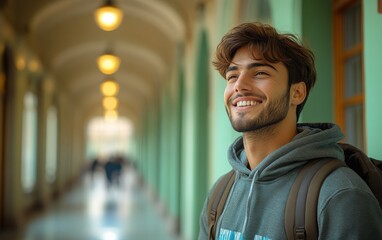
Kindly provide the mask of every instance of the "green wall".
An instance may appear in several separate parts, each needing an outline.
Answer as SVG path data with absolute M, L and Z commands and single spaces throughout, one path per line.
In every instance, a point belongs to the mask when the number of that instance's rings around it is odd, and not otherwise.
M 333 122 L 333 108 L 334 104 L 333 97 L 333 58 L 332 54 L 333 50 L 332 43 L 332 12 L 331 8 L 332 2 L 331 0 L 322 0 L 320 1 L 303 1 L 302 6 L 302 30 L 303 40 L 313 51 L 315 55 L 317 75 L 316 84 L 310 94 L 307 102 L 305 106 L 300 120 L 304 122 Z
M 217 35 L 215 36 L 213 45 L 211 49 L 212 56 L 209 59 L 208 66 L 210 67 L 210 71 L 213 77 L 210 83 L 211 88 L 210 91 L 210 135 L 209 170 L 208 184 L 210 188 L 217 179 L 226 172 L 228 172 L 231 168 L 227 159 L 227 152 L 228 148 L 235 138 L 239 136 L 240 134 L 234 131 L 228 118 L 224 105 L 224 91 L 226 84 L 225 79 L 213 68 L 212 64 L 213 54 L 222 37 L 233 25 L 233 11 L 235 2 L 230 0 L 223 0 L 218 11 L 216 23 L 217 23 Z
M 365 102 L 366 134 L 367 153 L 372 157 L 382 160 L 382 129 L 381 125 L 382 119 L 382 113 L 380 103 L 382 100 L 381 94 L 382 88 L 382 73 L 381 75 L 382 63 L 381 59 L 382 53 L 382 14 L 377 11 L 377 1 L 368 1 L 363 1 L 364 11 L 364 49 L 365 95 L 366 97 Z
M 284 1 L 276 0 L 270 0 L 271 6 L 271 11 L 272 25 L 280 32 L 286 32 L 301 35 L 301 0 L 282 0 Z
M 208 186 L 209 138 L 209 85 L 210 80 L 209 75 L 208 38 L 207 33 L 202 23 L 197 27 L 196 44 L 196 50 L 195 63 L 191 69 L 196 75 L 187 79 L 185 87 L 187 91 L 185 90 L 183 128 L 183 145 L 182 166 L 184 166 L 183 176 L 182 207 L 184 217 L 182 223 L 182 228 L 187 239 L 196 239 L 199 231 L 199 220 L 201 211 L 208 192 Z

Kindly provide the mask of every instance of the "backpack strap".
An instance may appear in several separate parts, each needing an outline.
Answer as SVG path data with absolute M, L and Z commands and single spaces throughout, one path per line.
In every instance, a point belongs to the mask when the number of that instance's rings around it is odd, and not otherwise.
M 216 227 L 217 220 L 218 220 L 222 212 L 227 198 L 231 188 L 234 182 L 235 177 L 235 172 L 236 171 L 232 170 L 231 171 L 225 174 L 220 180 L 217 184 L 212 193 L 208 204 L 208 212 L 209 216 L 208 217 L 209 235 L 208 239 L 211 240 L 215 239 Z
M 285 212 L 285 228 L 288 239 L 303 239 L 314 240 L 318 239 L 317 212 L 317 206 L 320 189 L 325 178 L 333 171 L 339 167 L 344 165 L 344 163 L 338 160 L 332 159 L 319 159 L 308 162 L 299 173 L 290 191 L 287 202 Z
M 317 211 L 318 201 L 320 191 L 322 184 L 328 175 L 338 168 L 346 166 L 344 162 L 336 159 L 332 159 L 323 166 L 319 170 L 311 181 L 310 185 L 306 199 L 306 203 L 305 224 L 307 235 L 307 239 L 318 239 Z M 311 210 L 314 209 L 314 211 Z

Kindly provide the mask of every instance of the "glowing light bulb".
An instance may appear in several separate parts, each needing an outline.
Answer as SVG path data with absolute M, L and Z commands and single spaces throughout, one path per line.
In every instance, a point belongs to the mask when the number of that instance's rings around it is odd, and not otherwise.
M 100 87 L 101 91 L 101 93 L 105 96 L 115 96 L 118 92 L 119 88 L 119 84 L 113 80 L 111 79 L 107 79 L 103 81 Z
M 118 101 L 117 98 L 113 97 L 104 97 L 103 102 L 102 101 L 103 107 L 107 110 L 114 110 L 116 109 L 118 105 Z
M 101 72 L 107 75 L 110 75 L 114 73 L 119 69 L 120 63 L 120 58 L 112 54 L 103 54 L 105 55 L 101 55 L 97 60 L 97 63 L 99 68 Z
M 107 4 L 102 6 L 95 11 L 95 19 L 98 25 L 102 30 L 107 31 L 112 31 L 118 28 L 122 21 L 123 17 L 123 12 L 118 8 L 110 4 Z

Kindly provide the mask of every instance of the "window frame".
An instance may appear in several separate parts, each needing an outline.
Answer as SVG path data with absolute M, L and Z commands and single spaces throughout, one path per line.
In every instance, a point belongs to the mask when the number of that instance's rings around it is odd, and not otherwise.
M 360 146 L 364 149 L 366 148 L 365 125 L 365 86 L 364 63 L 364 50 L 363 27 L 363 2 L 360 0 L 333 0 L 333 27 L 334 49 L 334 88 L 335 112 L 334 114 L 336 123 L 340 126 L 345 135 L 347 131 L 345 118 L 346 114 L 346 107 L 362 104 L 363 108 L 363 123 L 362 130 L 363 146 Z M 347 50 L 344 47 L 344 24 L 343 19 L 345 10 L 359 3 L 360 4 L 361 10 L 361 38 L 359 43 Z M 346 97 L 344 92 L 345 86 L 345 64 L 346 60 L 358 55 L 362 55 L 362 92 L 351 97 Z

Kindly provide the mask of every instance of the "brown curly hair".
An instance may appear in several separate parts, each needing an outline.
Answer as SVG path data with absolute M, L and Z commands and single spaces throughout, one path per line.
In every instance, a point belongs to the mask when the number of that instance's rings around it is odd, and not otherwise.
M 312 51 L 299 42 L 296 36 L 289 34 L 281 34 L 277 32 L 275 28 L 267 24 L 263 24 L 258 22 L 252 23 L 244 23 L 235 27 L 224 36 L 217 47 L 213 64 L 216 69 L 225 78 L 226 71 L 230 64 L 237 50 L 246 46 L 250 52 L 254 53 L 254 49 L 267 61 L 271 63 L 276 63 L 280 62 L 284 64 L 288 70 L 288 82 L 289 88 L 293 83 L 304 82 L 306 85 L 307 95 L 305 99 L 301 104 L 297 106 L 296 114 L 298 119 L 310 92 L 316 81 L 316 72 L 314 60 L 314 55 Z

